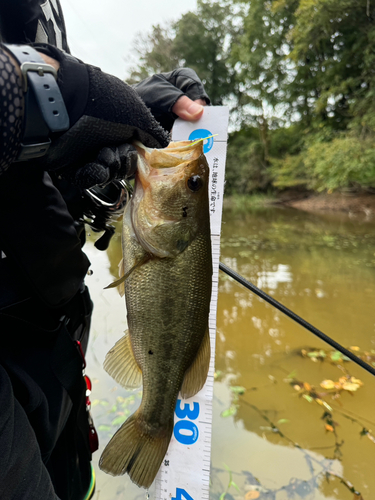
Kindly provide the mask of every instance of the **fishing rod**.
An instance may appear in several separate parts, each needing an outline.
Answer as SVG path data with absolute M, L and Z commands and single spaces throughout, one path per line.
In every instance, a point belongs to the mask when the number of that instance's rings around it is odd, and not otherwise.
M 332 347 L 346 356 L 368 372 L 375 376 L 375 368 L 370 365 L 357 356 L 324 333 L 309 323 L 289 309 L 247 280 L 239 274 L 221 262 L 219 264 L 219 269 L 235 280 L 249 290 L 279 310 L 297 323 L 328 344 Z

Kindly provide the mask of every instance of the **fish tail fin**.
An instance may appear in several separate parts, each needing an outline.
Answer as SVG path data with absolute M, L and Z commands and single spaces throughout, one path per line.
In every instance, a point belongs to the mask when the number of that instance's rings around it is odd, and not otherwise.
M 141 414 L 138 409 L 122 426 L 115 434 L 107 445 L 102 454 L 99 463 L 100 469 L 107 473 L 116 476 L 125 474 L 127 472 L 132 481 L 140 487 L 149 488 L 154 480 L 168 448 L 173 429 L 173 419 L 163 431 L 158 433 L 158 436 L 151 436 L 141 424 Z

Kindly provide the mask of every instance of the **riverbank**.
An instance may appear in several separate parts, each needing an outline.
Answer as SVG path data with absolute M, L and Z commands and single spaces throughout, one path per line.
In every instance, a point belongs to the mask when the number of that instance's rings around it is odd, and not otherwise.
M 316 193 L 295 199 L 287 199 L 281 202 L 283 205 L 302 210 L 311 212 L 316 211 L 337 211 L 351 213 L 363 213 L 367 215 L 375 214 L 375 194 L 367 193 L 341 193 L 335 192 L 330 194 L 326 193 L 316 194 Z
M 276 205 L 290 207 L 309 212 L 324 211 L 333 211 L 351 213 L 363 213 L 367 215 L 375 214 L 375 194 L 369 193 L 340 192 L 329 193 L 314 193 L 295 191 L 288 191 L 278 194 L 258 194 L 247 196 L 232 196 L 225 199 L 224 203 L 226 208 L 232 209 L 238 211 L 265 206 Z

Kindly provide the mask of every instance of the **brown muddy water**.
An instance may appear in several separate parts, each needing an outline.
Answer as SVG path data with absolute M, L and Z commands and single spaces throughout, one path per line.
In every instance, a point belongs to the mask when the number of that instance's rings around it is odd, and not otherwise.
M 216 380 L 214 388 L 211 481 L 210 499 L 215 500 L 279 500 L 296 499 L 319 500 L 373 500 L 375 496 L 375 379 L 278 311 L 220 272 L 216 354 Z M 361 215 L 329 214 L 310 214 L 291 209 L 269 208 L 242 213 L 224 211 L 222 233 L 221 260 L 318 328 L 369 361 L 375 363 L 375 220 Z M 100 440 L 100 451 L 93 457 L 98 480 L 94 500 L 146 499 L 146 492 L 133 485 L 127 476 L 114 478 L 101 472 L 97 465 L 102 450 L 119 425 L 138 407 L 140 395 L 120 388 L 104 371 L 102 366 L 105 355 L 127 328 L 124 303 L 115 290 L 103 290 L 117 275 L 117 267 L 121 254 L 119 233 L 114 237 L 107 253 L 97 251 L 93 245 L 96 235 L 92 234 L 86 246 L 93 272 L 87 279 L 95 306 L 87 370 L 93 382 L 93 414 Z

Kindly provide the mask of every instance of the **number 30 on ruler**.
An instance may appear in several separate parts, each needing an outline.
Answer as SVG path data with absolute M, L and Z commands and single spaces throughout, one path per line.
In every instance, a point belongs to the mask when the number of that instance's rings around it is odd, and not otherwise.
M 181 408 L 181 400 L 178 398 L 175 411 L 177 417 L 181 419 L 174 425 L 174 436 L 178 442 L 184 445 L 190 445 L 196 442 L 199 436 L 198 426 L 192 421 L 198 419 L 200 408 L 199 403 L 193 402 L 193 409 L 191 409 L 190 404 L 185 403 L 183 408 Z M 195 500 L 183 489 L 177 488 L 175 497 L 170 500 Z M 190 432 L 190 435 L 182 434 L 183 430 Z

